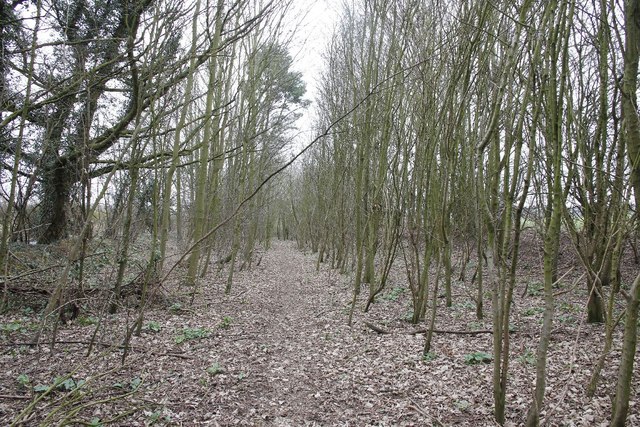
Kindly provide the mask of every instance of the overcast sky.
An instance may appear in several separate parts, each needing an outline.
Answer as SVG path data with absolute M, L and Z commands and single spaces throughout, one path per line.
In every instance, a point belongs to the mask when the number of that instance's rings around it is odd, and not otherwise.
M 294 61 L 294 70 L 302 72 L 307 89 L 306 97 L 313 102 L 317 94 L 318 79 L 323 68 L 322 54 L 325 50 L 337 21 L 340 0 L 295 0 L 295 10 L 293 19 L 299 23 L 291 50 Z M 314 136 L 310 128 L 313 121 L 313 111 L 316 106 L 312 103 L 307 109 L 304 117 L 297 122 L 304 132 L 299 143 L 304 143 Z

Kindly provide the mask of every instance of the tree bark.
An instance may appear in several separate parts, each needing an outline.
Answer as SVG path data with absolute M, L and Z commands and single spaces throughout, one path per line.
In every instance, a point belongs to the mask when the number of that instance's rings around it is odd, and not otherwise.
M 626 423 L 629 407 L 629 402 L 631 391 L 631 384 L 634 374 L 633 367 L 637 344 L 638 314 L 640 306 L 640 275 L 638 275 L 633 283 L 625 313 L 625 324 L 622 353 L 618 375 L 615 399 L 613 403 L 613 412 L 610 427 L 623 427 Z
M 636 95 L 640 42 L 640 0 L 625 0 L 625 33 L 624 74 L 622 96 L 623 129 L 628 149 L 628 154 L 631 165 L 631 183 L 634 191 L 636 210 L 640 205 L 640 120 L 638 116 Z M 627 303 L 623 347 L 612 417 L 611 425 L 616 427 L 625 425 L 628 413 L 631 384 L 637 340 L 638 311 L 640 306 L 640 274 L 634 281 Z
M 636 210 L 640 205 L 640 121 L 637 110 L 637 99 L 636 95 L 640 42 L 640 0 L 625 0 L 625 38 L 624 71 L 622 98 L 623 129 L 628 149 L 628 154 L 631 165 L 631 183 L 634 190 Z

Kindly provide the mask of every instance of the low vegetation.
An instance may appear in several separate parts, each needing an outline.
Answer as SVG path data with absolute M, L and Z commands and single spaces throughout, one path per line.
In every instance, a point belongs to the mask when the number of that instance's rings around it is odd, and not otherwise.
M 413 377 L 435 388 L 422 370 L 430 369 L 449 383 L 446 422 L 539 425 L 608 395 L 597 414 L 578 413 L 562 422 L 619 426 L 637 421 L 637 344 L 640 304 L 638 239 L 640 195 L 640 118 L 637 107 L 640 25 L 638 1 L 476 0 L 419 1 L 355 0 L 331 8 L 337 15 L 314 75 L 303 76 L 296 59 L 309 53 L 299 40 L 315 38 L 301 28 L 308 2 L 243 0 L 206 2 L 65 0 L 52 2 L 0 0 L 0 176 L 3 190 L 0 199 L 0 344 L 7 373 L 1 378 L 0 423 L 53 425 L 172 424 L 197 405 L 189 399 L 209 387 L 227 388 L 247 399 L 240 408 L 219 396 L 226 406 L 199 415 L 201 420 L 288 423 L 287 414 L 254 408 L 248 389 L 294 353 L 297 383 L 264 393 L 275 408 L 297 398 L 304 404 L 325 399 L 319 383 L 337 394 L 378 374 L 396 388 Z M 437 405 L 425 412 L 423 395 L 413 394 L 398 408 L 381 383 L 374 399 L 380 412 L 379 423 L 441 423 Z M 211 352 L 222 343 L 231 355 L 241 350 L 260 360 L 257 371 Z M 154 396 L 166 382 L 185 391 L 179 405 Z M 480 405 L 453 371 L 483 388 L 491 402 Z M 400 363 L 384 358 L 385 340 L 401 346 Z M 337 362 L 330 342 L 345 346 L 345 357 L 368 361 Z M 349 398 L 331 402 L 349 409 L 356 424 L 360 413 Z M 287 270 L 274 271 L 273 253 L 286 254 Z M 550 384 L 565 388 L 558 405 L 552 407 Z M 332 369 L 318 356 L 335 361 L 335 385 L 322 380 Z M 150 370 L 151 361 L 178 361 L 175 374 L 171 366 Z M 366 341 L 366 354 L 349 339 L 349 330 Z M 579 378 L 585 390 L 576 392 L 563 378 Z M 306 91 L 307 79 L 315 77 L 313 101 Z M 306 370 L 321 377 L 311 388 Z

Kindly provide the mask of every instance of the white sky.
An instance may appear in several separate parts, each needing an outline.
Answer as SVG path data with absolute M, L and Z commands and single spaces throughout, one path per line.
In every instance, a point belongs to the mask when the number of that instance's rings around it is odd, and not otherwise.
M 302 133 L 298 139 L 298 144 L 304 144 L 314 137 L 312 128 L 318 81 L 324 66 L 322 58 L 337 22 L 340 8 L 340 0 L 294 0 L 294 19 L 300 25 L 293 31 L 297 31 L 290 52 L 294 60 L 294 69 L 302 73 L 307 89 L 306 98 L 312 101 L 304 115 L 297 123 Z

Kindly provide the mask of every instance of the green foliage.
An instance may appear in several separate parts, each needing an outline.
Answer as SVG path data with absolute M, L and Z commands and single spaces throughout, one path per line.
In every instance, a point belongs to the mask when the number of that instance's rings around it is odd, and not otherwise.
M 132 390 L 135 390 L 139 388 L 142 383 L 142 379 L 139 377 L 134 377 L 136 378 L 132 378 L 129 385 Z
M 142 379 L 139 377 L 135 377 L 130 379 L 128 384 L 128 388 L 134 391 L 138 389 L 142 383 Z M 122 389 L 126 389 L 125 384 L 124 384 L 120 382 L 117 382 L 113 384 L 114 389 L 115 388 Z
M 98 324 L 99 320 L 99 319 L 93 316 L 79 316 L 76 320 L 79 325 L 84 326 L 89 326 Z
M 218 326 L 221 329 L 228 329 L 231 325 L 233 321 L 233 319 L 229 316 L 224 316 L 222 319 L 222 320 Z
M 544 312 L 544 308 L 540 307 L 531 307 L 529 308 L 528 308 L 523 312 L 523 316 L 532 316 L 543 313 Z
M 147 331 L 155 333 L 160 332 L 162 328 L 160 324 L 156 321 L 149 321 L 144 327 L 143 329 Z
M 560 305 L 560 310 L 563 311 L 575 313 L 582 313 L 583 309 L 584 308 L 579 305 L 573 304 L 572 303 L 562 302 Z
M 438 355 L 433 352 L 429 352 L 425 354 L 423 354 L 422 360 L 425 362 L 430 362 L 436 359 Z
M 214 376 L 223 372 L 223 368 L 221 366 L 218 362 L 215 362 L 205 369 L 207 370 L 206 371 L 209 375 Z
M 21 333 L 26 331 L 25 325 L 20 321 L 18 320 L 14 320 L 16 321 L 11 321 L 7 323 L 4 323 L 0 324 L 0 331 L 8 334 L 16 332 L 21 332 Z
M 239 379 L 237 380 L 242 380 L 248 376 L 249 375 L 243 372 L 240 372 L 237 377 Z
M 560 323 L 567 324 L 574 324 L 576 323 L 576 319 L 573 315 L 565 314 L 560 314 L 557 318 Z
M 75 380 L 71 377 L 58 376 L 60 377 L 55 377 L 51 385 L 39 384 L 33 387 L 33 391 L 36 393 L 43 393 L 51 391 L 69 392 L 79 390 L 86 384 L 86 380 Z
M 179 314 L 183 309 L 183 307 L 181 303 L 177 302 L 175 303 L 174 303 L 169 307 L 169 311 L 173 314 Z
M 480 330 L 484 328 L 484 326 L 482 323 L 474 321 L 473 321 L 469 323 L 469 327 L 472 331 L 475 330 Z
M 36 393 L 43 393 L 49 391 L 51 388 L 51 386 L 40 384 L 37 385 L 33 387 L 33 391 Z
M 27 386 L 30 382 L 29 376 L 23 373 L 24 374 L 20 374 L 17 378 L 17 382 L 22 386 Z
M 178 335 L 173 339 L 176 344 L 180 344 L 186 341 L 206 338 L 210 335 L 211 331 L 205 328 L 190 328 L 186 327 L 182 329 L 182 333 Z
M 157 410 L 153 412 L 145 412 L 146 415 L 147 413 L 147 423 L 144 425 L 150 426 L 159 423 L 171 424 L 171 418 L 167 415 L 163 415 L 163 411 L 161 410 Z
M 487 353 L 483 352 L 474 352 L 464 356 L 465 364 L 469 365 L 473 365 L 483 363 L 489 363 L 493 360 L 493 356 Z
M 527 293 L 530 296 L 541 296 L 543 292 L 544 288 L 544 284 L 541 282 L 532 282 L 528 284 Z
M 276 43 L 272 43 L 265 46 L 259 50 L 256 56 L 256 62 L 262 70 L 262 78 L 260 90 L 264 92 L 274 105 L 274 106 L 288 108 L 290 104 L 304 105 L 306 104 L 302 98 L 306 91 L 305 84 L 301 73 L 296 71 L 291 70 L 293 60 L 285 47 Z
M 56 388 L 61 391 L 71 391 L 76 390 L 82 387 L 86 382 L 85 380 L 80 380 L 76 381 L 72 378 L 57 377 L 54 381 Z
M 536 363 L 536 356 L 535 352 L 530 349 L 526 348 L 524 353 L 517 358 L 518 361 L 523 364 L 535 365 Z
M 149 425 L 152 425 L 159 421 L 161 417 L 162 413 L 159 411 L 155 411 L 149 415 L 148 418 Z
M 401 295 L 403 295 L 406 290 L 405 288 L 399 287 L 394 287 L 390 292 L 383 294 L 380 298 L 381 300 L 388 301 L 397 301 Z
M 460 411 L 464 411 L 468 409 L 471 405 L 467 400 L 458 400 L 454 402 L 454 404 Z
M 89 421 L 87 425 L 91 427 L 102 427 L 103 425 L 100 419 L 101 418 L 95 417 Z
M 452 308 L 460 309 L 464 311 L 471 310 L 475 310 L 476 307 L 475 304 L 470 301 L 465 301 L 461 302 L 452 304 Z

